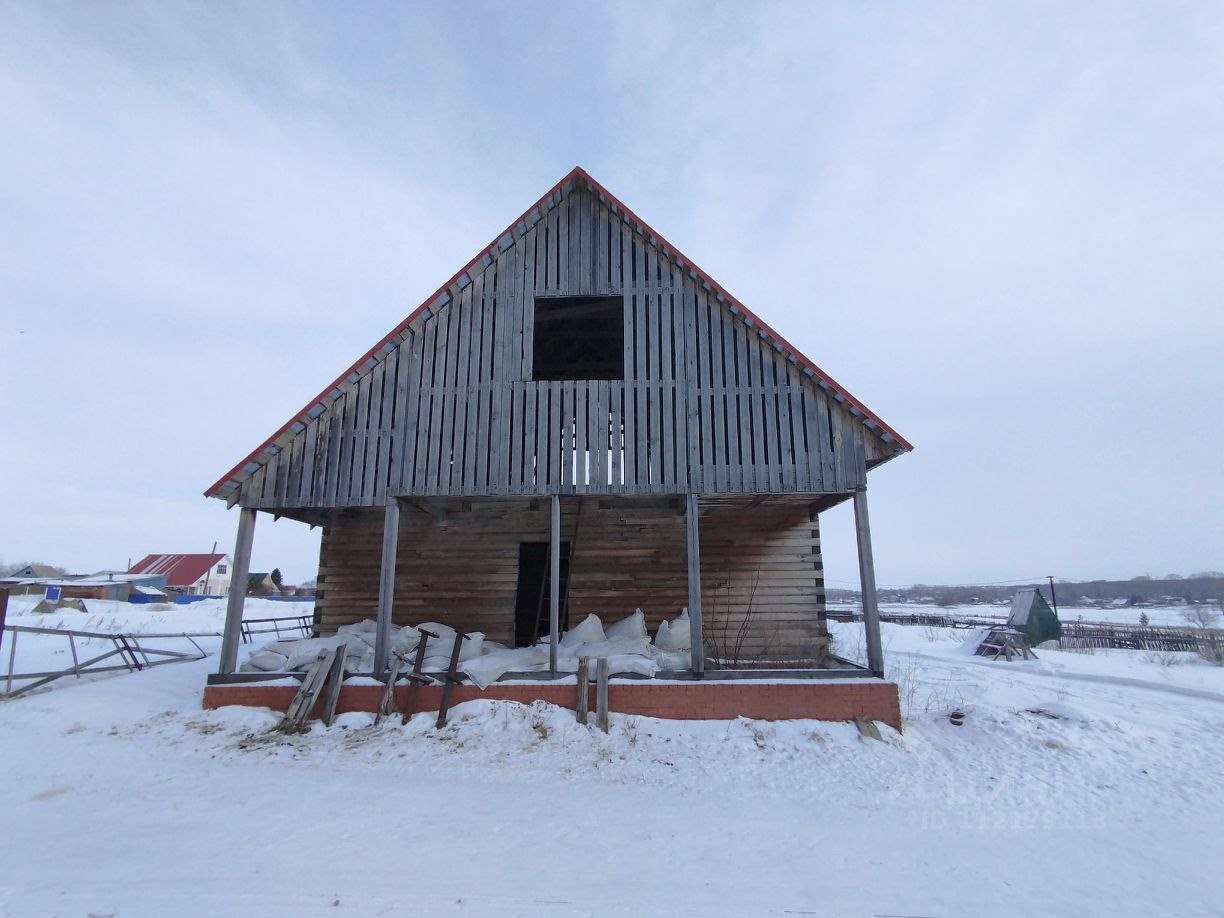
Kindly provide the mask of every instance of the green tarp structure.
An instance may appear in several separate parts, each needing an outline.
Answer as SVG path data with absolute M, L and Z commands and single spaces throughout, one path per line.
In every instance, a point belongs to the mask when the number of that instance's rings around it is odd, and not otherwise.
M 1036 588 L 1029 588 L 1018 591 L 1013 600 L 1007 624 L 1009 628 L 1024 634 L 1030 647 L 1035 647 L 1043 642 L 1058 639 L 1061 635 L 1061 624 L 1057 616 Z

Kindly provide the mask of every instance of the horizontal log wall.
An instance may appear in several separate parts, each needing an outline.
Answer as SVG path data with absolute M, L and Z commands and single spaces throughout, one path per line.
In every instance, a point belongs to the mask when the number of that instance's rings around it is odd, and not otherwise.
M 700 521 L 707 653 L 742 660 L 807 660 L 818 656 L 825 632 L 818 526 L 801 506 L 745 508 L 743 498 L 735 505 L 712 502 L 704 506 Z M 466 631 L 483 631 L 491 640 L 512 644 L 520 542 L 549 540 L 549 502 L 537 501 L 474 502 L 469 510 L 447 512 L 443 520 L 406 504 L 402 511 L 393 621 L 400 625 L 434 620 Z M 572 623 L 594 611 L 608 624 L 642 607 L 652 635 L 661 619 L 674 617 L 687 602 L 684 515 L 674 501 L 654 499 L 653 506 L 626 506 L 615 500 L 589 497 L 562 501 L 562 537 L 573 544 L 569 606 Z M 345 510 L 323 532 L 316 616 L 322 632 L 376 615 L 382 523 L 381 510 Z
M 291 427 L 263 463 L 246 468 L 238 498 L 243 506 L 263 508 L 381 506 L 389 495 L 504 495 L 568 493 L 841 493 L 864 485 L 866 468 L 895 452 L 833 391 L 743 315 L 583 185 L 559 192 L 513 232 L 419 319 Z M 623 380 L 532 381 L 535 296 L 624 296 Z

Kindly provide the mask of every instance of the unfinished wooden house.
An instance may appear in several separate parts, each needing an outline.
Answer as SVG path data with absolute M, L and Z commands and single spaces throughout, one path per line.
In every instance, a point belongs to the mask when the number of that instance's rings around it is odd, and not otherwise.
M 557 637 L 573 617 L 597 611 L 607 622 L 642 608 L 651 627 L 687 606 L 693 635 L 690 678 L 742 670 L 865 672 L 828 655 L 818 514 L 842 501 L 854 500 L 866 620 L 867 675 L 883 676 L 865 495 L 867 471 L 911 448 L 905 440 L 579 168 L 564 178 L 360 359 L 205 493 L 241 508 L 233 577 L 245 579 L 258 511 L 323 527 L 315 624 L 319 634 L 373 616 L 381 626 L 437 621 L 514 646 Z M 234 673 L 242 597 L 233 594 L 218 686 Z M 379 674 L 388 660 L 385 639 L 375 654 Z

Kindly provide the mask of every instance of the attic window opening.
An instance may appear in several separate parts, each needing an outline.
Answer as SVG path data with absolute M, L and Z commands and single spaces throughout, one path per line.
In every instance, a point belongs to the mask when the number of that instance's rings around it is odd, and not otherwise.
M 620 296 L 567 296 L 563 297 L 536 297 L 534 303 L 533 364 L 532 379 L 538 381 L 573 380 L 624 380 L 624 298 Z

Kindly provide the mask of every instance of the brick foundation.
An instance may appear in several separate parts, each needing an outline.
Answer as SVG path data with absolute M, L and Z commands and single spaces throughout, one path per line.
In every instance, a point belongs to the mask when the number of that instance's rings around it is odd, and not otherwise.
M 810 719 L 841 722 L 861 716 L 901 729 L 898 688 L 895 684 L 869 678 L 839 681 L 756 682 L 744 680 L 687 683 L 640 681 L 612 681 L 609 686 L 609 709 L 613 712 L 672 719 L 731 719 L 741 716 L 761 720 Z M 471 685 L 458 685 L 452 691 L 452 705 L 478 699 L 515 701 L 526 704 L 539 700 L 573 709 L 577 692 L 574 684 L 522 683 L 496 683 L 483 691 Z M 230 705 L 265 707 L 284 712 L 297 692 L 294 686 L 243 683 L 206 686 L 202 705 L 209 710 Z M 384 689 L 376 685 L 344 685 L 339 696 L 338 712 L 376 711 Z M 420 712 L 439 709 L 441 686 L 426 686 L 418 689 L 415 705 Z M 397 688 L 397 701 L 403 706 L 407 687 Z M 592 684 L 589 705 L 593 717 L 595 692 Z

